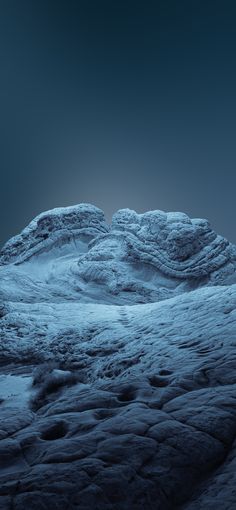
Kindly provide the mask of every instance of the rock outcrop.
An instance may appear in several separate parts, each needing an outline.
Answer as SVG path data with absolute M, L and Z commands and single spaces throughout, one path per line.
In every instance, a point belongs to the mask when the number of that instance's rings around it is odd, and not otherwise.
M 81 204 L 74 206 L 54 209 L 40 214 L 18 235 L 9 240 L 0 252 L 0 264 L 10 264 L 8 263 L 20 264 L 32 258 L 48 251 L 56 246 L 60 247 L 71 242 L 75 242 L 79 239 L 87 243 L 94 237 L 103 232 L 107 232 L 108 228 L 105 221 L 104 214 L 100 209 L 90 204 Z
M 47 219 L 43 225 L 36 219 L 18 236 L 6 244 L 1 253 L 0 285 L 0 510 L 7 510 L 158 510 L 230 510 L 235 507 L 236 423 L 236 311 L 235 246 L 213 232 L 205 220 L 190 220 L 185 214 L 154 211 L 139 215 L 133 211 L 121 210 L 114 215 L 111 226 L 107 226 L 102 211 L 87 205 L 81 205 L 68 210 L 58 209 L 38 217 Z M 16 390 L 17 378 L 24 394 L 21 398 Z M 8 385 L 8 392 L 1 392 Z
M 55 209 L 39 215 L 23 232 L 6 243 L 0 254 L 1 272 L 2 279 L 6 282 L 5 286 L 6 297 L 13 299 L 9 294 L 14 287 L 14 300 L 25 298 L 25 288 L 31 300 L 52 300 L 54 295 L 63 299 L 72 299 L 89 302 L 94 301 L 117 304 L 155 302 L 196 288 L 203 285 L 219 285 L 236 282 L 236 248 L 225 239 L 213 231 L 206 220 L 192 219 L 182 213 L 165 213 L 161 211 L 153 211 L 142 214 L 126 209 L 118 211 L 113 217 L 111 227 L 107 225 L 101 210 L 88 204 L 81 204 L 70 208 Z

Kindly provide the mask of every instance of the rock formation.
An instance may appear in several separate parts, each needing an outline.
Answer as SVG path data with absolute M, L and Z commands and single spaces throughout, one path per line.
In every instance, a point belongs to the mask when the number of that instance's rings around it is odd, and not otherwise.
M 0 254 L 0 361 L 0 510 L 7 510 L 78 510 L 170 510 L 174 509 L 201 510 L 231 510 L 235 506 L 236 359 L 236 247 L 214 232 L 206 220 L 190 219 L 186 214 L 155 211 L 139 214 L 127 209 L 116 212 L 110 226 L 106 224 L 102 210 L 87 204 L 81 204 L 75 207 L 55 209 L 39 215 L 23 232 L 6 243 Z

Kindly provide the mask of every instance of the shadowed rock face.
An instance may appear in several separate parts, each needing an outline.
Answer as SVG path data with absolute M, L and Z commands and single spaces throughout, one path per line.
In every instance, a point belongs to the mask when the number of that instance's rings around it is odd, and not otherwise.
M 120 210 L 114 216 L 111 226 L 107 226 L 102 212 L 93 206 L 82 204 L 71 208 L 57 209 L 39 216 L 20 234 L 7 243 L 1 253 L 0 282 L 1 301 L 0 314 L 0 509 L 9 510 L 41 509 L 76 510 L 168 510 L 175 509 L 201 510 L 206 509 L 231 510 L 235 504 L 236 364 L 236 316 L 235 247 L 213 232 L 206 220 L 190 220 L 185 214 L 154 211 L 140 215 L 131 210 Z

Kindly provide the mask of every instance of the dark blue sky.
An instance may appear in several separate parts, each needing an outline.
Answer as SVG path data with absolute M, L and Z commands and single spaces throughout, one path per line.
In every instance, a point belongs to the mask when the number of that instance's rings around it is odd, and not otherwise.
M 157 1 L 105 0 L 39 0 L 0 0 L 0 55 L 1 149 L 0 153 L 1 173 L 0 200 L 1 224 L 0 243 L 21 230 L 38 212 L 58 206 L 64 206 L 82 202 L 91 202 L 101 207 L 109 219 L 117 208 L 129 207 L 141 212 L 148 209 L 181 210 L 194 217 L 207 217 L 216 230 L 235 242 L 236 134 L 236 2 L 226 0 L 163 0 Z

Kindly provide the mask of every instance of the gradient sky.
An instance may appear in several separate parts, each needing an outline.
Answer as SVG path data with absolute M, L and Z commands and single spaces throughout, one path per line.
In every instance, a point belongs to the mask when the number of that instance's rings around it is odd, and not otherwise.
M 109 220 L 116 209 L 127 207 L 140 211 L 155 209 L 184 211 L 193 217 L 207 217 L 214 229 L 236 243 L 235 214 L 236 162 L 236 0 L 144 0 L 75 0 L 0 0 L 0 102 L 1 110 L 0 121 L 1 137 L 0 166 L 1 170 L 0 193 L 1 222 L 0 243 L 17 233 L 36 215 L 44 210 L 88 201 L 102 208 Z

